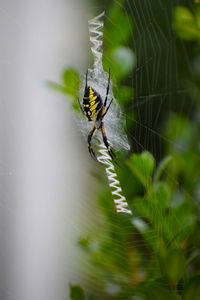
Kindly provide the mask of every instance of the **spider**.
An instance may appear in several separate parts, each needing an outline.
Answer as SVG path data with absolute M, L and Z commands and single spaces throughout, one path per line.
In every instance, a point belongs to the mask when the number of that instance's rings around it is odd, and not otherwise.
M 94 150 L 92 148 L 91 143 L 92 137 L 96 129 L 101 130 L 104 143 L 112 160 L 115 161 L 116 156 L 109 145 L 105 131 L 104 124 L 103 120 L 108 111 L 113 100 L 113 97 L 111 100 L 108 106 L 106 108 L 110 84 L 110 68 L 109 70 L 109 74 L 107 87 L 105 99 L 104 104 L 100 95 L 97 91 L 87 84 L 88 71 L 87 69 L 86 75 L 86 79 L 85 90 L 83 99 L 83 103 L 82 106 L 78 97 L 78 99 L 79 105 L 82 112 L 87 118 L 88 121 L 92 121 L 94 122 L 88 136 L 88 148 L 89 152 L 93 159 L 97 160 Z

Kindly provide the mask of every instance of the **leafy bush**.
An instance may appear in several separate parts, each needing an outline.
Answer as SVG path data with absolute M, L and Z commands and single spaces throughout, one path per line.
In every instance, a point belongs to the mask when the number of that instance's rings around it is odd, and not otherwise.
M 87 255 L 88 268 L 85 277 L 85 293 L 81 287 L 70 285 L 70 300 L 95 299 L 125 299 L 160 300 L 171 299 L 196 300 L 200 299 L 200 239 L 199 235 L 200 229 L 199 215 L 200 167 L 199 153 L 200 149 L 200 123 L 199 119 L 200 89 L 199 45 L 200 37 L 200 9 L 198 3 L 193 12 L 186 6 L 174 7 L 172 24 L 176 36 L 190 45 L 190 59 L 194 67 L 192 80 L 185 69 L 181 69 L 182 84 L 186 85 L 188 99 L 193 100 L 195 104 L 192 113 L 187 115 L 184 111 L 177 113 L 176 108 L 169 114 L 167 110 L 162 113 L 162 120 L 159 124 L 165 137 L 163 144 L 162 160 L 160 160 L 148 150 L 141 153 L 132 153 L 129 158 L 124 158 L 125 166 L 117 171 L 126 197 L 133 212 L 133 216 L 121 214 L 116 214 L 109 188 L 102 175 L 98 175 L 99 189 L 98 203 L 103 216 L 94 227 L 93 233 L 88 233 L 77 242 Z M 115 96 L 125 111 L 133 101 L 134 91 L 131 80 L 128 80 L 136 65 L 137 58 L 132 46 L 127 46 L 134 31 L 134 25 L 129 15 L 125 12 L 113 1 L 108 12 L 110 21 L 105 28 L 105 39 L 103 63 L 105 69 L 112 68 L 112 77 Z M 52 87 L 71 96 L 76 100 L 71 103 L 77 109 L 76 101 L 79 84 L 79 75 L 74 69 L 66 69 L 63 74 L 61 85 L 50 83 Z M 128 126 L 128 131 L 134 127 L 134 121 L 129 117 Z M 179 57 L 180 61 L 184 59 L 181 53 Z M 179 48 L 177 43 L 177 53 Z

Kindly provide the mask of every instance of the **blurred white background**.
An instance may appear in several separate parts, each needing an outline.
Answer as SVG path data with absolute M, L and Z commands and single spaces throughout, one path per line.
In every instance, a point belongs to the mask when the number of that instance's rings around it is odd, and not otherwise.
M 78 129 L 75 125 L 69 103 L 65 97 L 50 90 L 44 84 L 45 80 L 59 81 L 61 72 L 68 65 L 73 66 L 82 71 L 87 68 L 88 50 L 87 1 L 75 0 L 0 0 L 0 35 L 1 39 L 0 54 L 0 66 L 1 124 L 0 128 L 1 140 L 0 172 L 1 178 L 1 189 L 0 238 L 0 252 L 1 272 L 0 299 L 5 300 L 56 300 L 68 298 L 68 282 L 77 283 L 80 279 L 78 273 L 78 254 L 76 244 L 77 238 L 81 233 L 81 228 L 86 222 L 91 208 L 89 188 L 89 168 L 88 163 L 90 159 Z

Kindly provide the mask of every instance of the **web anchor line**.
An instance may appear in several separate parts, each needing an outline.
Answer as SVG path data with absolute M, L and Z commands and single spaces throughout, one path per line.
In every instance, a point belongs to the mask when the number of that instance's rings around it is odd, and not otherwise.
M 117 180 L 117 175 L 115 171 L 115 169 L 107 150 L 104 144 L 102 143 L 100 146 L 99 152 L 101 155 L 102 156 L 98 156 L 98 161 L 107 166 L 105 170 L 106 170 L 107 177 L 109 182 L 109 186 L 114 190 L 111 192 L 114 197 L 115 197 L 114 202 L 116 207 L 116 211 L 118 212 L 122 212 L 130 214 L 133 212 L 125 207 L 128 207 L 128 204 L 125 197 L 122 194 L 122 188 L 121 188 L 119 180 Z

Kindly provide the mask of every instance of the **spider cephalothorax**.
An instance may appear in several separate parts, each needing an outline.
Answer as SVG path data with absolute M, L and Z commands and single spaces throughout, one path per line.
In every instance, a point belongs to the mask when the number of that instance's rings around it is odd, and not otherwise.
M 110 70 L 109 68 L 109 73 L 108 82 L 104 104 L 100 95 L 97 91 L 87 84 L 87 80 L 88 70 L 86 73 L 86 79 L 85 90 L 83 99 L 83 103 L 81 106 L 79 99 L 78 99 L 80 107 L 84 115 L 87 117 L 88 121 L 92 121 L 94 122 L 88 136 L 88 145 L 89 153 L 90 153 L 92 157 L 96 159 L 96 156 L 91 146 L 91 140 L 94 133 L 96 129 L 97 129 L 101 130 L 103 139 L 103 141 L 107 149 L 109 154 L 114 161 L 114 159 L 115 155 L 110 146 L 107 139 L 104 126 L 103 119 L 108 111 L 113 100 L 113 97 L 112 99 L 107 107 L 106 108 L 109 90 L 110 82 Z

